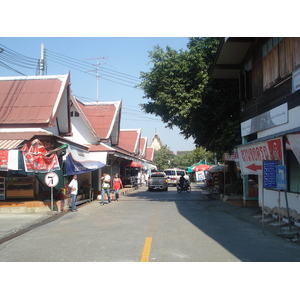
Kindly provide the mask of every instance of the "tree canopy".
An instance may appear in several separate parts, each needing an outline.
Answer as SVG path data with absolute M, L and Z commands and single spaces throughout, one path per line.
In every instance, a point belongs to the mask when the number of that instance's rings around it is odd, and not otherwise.
M 207 151 L 202 147 L 198 147 L 182 156 L 174 155 L 168 146 L 164 145 L 161 149 L 155 150 L 153 163 L 156 165 L 159 170 L 163 170 L 167 168 L 174 168 L 185 169 L 202 160 L 206 160 L 209 163 L 214 163 L 214 153 Z
M 214 60 L 219 42 L 219 38 L 190 38 L 189 42 L 187 46 L 188 50 L 182 50 L 176 51 L 167 46 L 165 52 L 160 46 L 155 46 L 153 50 L 149 52 L 149 57 L 153 66 L 149 72 L 141 72 L 142 83 L 140 85 L 144 92 L 144 98 L 148 99 L 148 103 L 140 104 L 144 112 L 160 116 L 166 126 L 172 129 L 174 125 L 180 129 L 180 133 L 186 138 L 193 138 L 196 145 L 201 146 L 209 151 L 216 152 L 220 155 L 227 151 L 231 151 L 233 147 L 240 143 L 238 82 L 234 80 L 217 80 L 209 78 L 208 74 Z

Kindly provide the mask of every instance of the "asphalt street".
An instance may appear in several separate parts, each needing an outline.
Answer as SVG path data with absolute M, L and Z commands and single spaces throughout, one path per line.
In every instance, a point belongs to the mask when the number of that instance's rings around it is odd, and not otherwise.
M 268 231 L 263 235 L 259 224 L 253 224 L 240 218 L 242 209 L 216 200 L 208 200 L 195 185 L 191 193 L 178 194 L 174 188 L 170 188 L 168 192 L 155 191 L 149 192 L 143 187 L 122 197 L 121 201 L 100 206 L 98 201 L 94 201 L 79 208 L 78 212 L 64 214 L 52 221 L 39 226 L 0 245 L 0 261 L 5 262 L 138 262 L 144 260 L 151 262 L 293 262 L 300 261 L 299 244 L 290 242 Z

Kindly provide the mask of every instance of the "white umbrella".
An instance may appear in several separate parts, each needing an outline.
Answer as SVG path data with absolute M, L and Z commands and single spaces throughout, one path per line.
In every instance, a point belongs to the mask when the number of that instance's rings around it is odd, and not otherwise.
M 226 166 L 224 165 L 214 165 L 216 166 L 213 166 L 207 171 L 211 172 L 215 173 L 213 172 L 219 172 L 226 171 Z

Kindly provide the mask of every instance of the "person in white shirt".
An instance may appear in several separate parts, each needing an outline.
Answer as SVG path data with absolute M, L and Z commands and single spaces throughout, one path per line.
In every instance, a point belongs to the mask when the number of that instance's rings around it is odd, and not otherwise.
M 110 192 L 110 186 L 111 178 L 109 174 L 105 172 L 103 172 L 103 176 L 101 177 L 102 185 L 102 191 L 101 196 L 102 194 L 101 201 L 101 205 L 104 205 L 104 198 L 106 192 L 108 199 L 108 203 L 111 203 Z
M 78 186 L 77 175 L 74 175 L 72 180 L 69 185 L 70 191 L 71 189 L 71 211 L 74 212 L 79 211 L 76 208 L 76 202 L 78 190 Z

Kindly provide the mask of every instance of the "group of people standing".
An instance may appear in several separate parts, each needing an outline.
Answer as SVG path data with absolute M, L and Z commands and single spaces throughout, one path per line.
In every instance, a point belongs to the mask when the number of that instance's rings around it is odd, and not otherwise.
M 106 193 L 108 200 L 109 203 L 111 203 L 111 195 L 110 197 L 111 189 L 111 178 L 109 174 L 105 172 L 103 172 L 103 176 L 101 178 L 102 185 L 101 200 L 101 205 L 104 205 L 104 197 Z M 76 200 L 78 192 L 78 186 L 77 175 L 74 175 L 72 180 L 69 185 L 70 190 L 71 194 L 71 209 L 72 213 L 77 211 L 76 206 Z M 118 174 L 116 174 L 112 181 L 113 185 L 112 187 L 115 193 L 116 201 L 120 201 L 119 195 L 119 191 L 123 186 L 122 180 L 120 179 Z
M 103 176 L 101 177 L 102 185 L 101 201 L 101 205 L 104 205 L 104 196 L 106 193 L 108 200 L 108 202 L 111 203 L 111 199 L 110 195 L 111 191 L 111 178 L 109 174 L 104 172 L 103 171 Z M 118 174 L 117 173 L 113 179 L 113 191 L 114 189 L 116 201 L 119 201 L 119 191 L 123 186 L 122 181 Z

